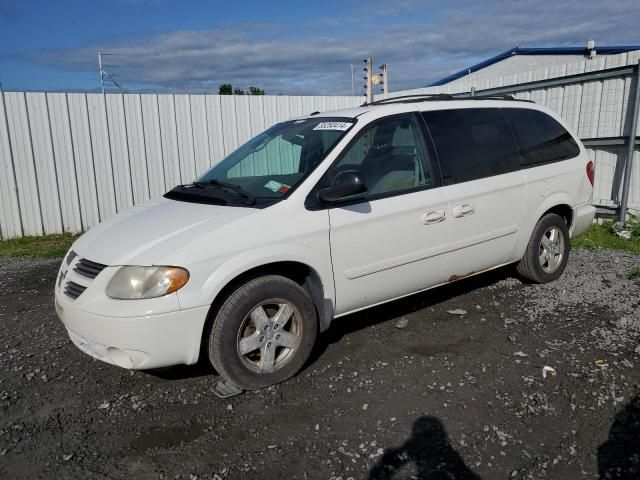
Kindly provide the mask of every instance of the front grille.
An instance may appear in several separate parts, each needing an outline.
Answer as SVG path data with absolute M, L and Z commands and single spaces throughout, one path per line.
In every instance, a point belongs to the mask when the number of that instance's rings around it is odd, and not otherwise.
M 68 281 L 65 286 L 64 293 L 71 298 L 75 300 L 85 291 L 87 287 L 83 286 L 71 281 Z
M 107 267 L 107 265 L 101 264 L 82 258 L 78 260 L 74 269 L 75 272 L 88 278 L 94 279 L 103 269 Z

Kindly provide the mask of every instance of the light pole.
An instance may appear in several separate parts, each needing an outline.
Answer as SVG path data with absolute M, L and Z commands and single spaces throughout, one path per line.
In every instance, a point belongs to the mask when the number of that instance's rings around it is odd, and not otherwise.
M 381 71 L 382 80 L 383 88 L 383 92 L 385 95 L 388 94 L 388 69 L 386 64 L 384 64 L 379 67 Z
M 372 73 L 373 62 L 371 58 L 364 59 L 364 65 L 365 65 L 363 69 L 365 73 L 364 79 L 365 81 L 365 91 L 366 103 L 369 104 L 373 102 L 373 71 Z

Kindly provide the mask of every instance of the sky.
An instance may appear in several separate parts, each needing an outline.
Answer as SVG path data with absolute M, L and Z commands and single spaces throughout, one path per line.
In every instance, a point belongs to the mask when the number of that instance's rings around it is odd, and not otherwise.
M 127 91 L 217 93 L 219 84 L 226 83 L 245 89 L 252 85 L 265 89 L 267 94 L 352 94 L 351 64 L 355 68 L 355 94 L 362 94 L 362 59 L 372 55 L 375 65 L 388 64 L 390 90 L 417 88 L 518 45 L 522 47 L 559 46 L 585 46 L 587 39 L 595 39 L 597 45 L 640 44 L 640 31 L 636 26 L 640 13 L 640 0 L 577 1 L 461 0 L 369 0 L 301 0 L 227 1 L 183 0 L 0 0 L 0 81 L 5 91 L 98 91 L 99 85 L 97 50 L 112 54 L 105 58 L 106 69 Z

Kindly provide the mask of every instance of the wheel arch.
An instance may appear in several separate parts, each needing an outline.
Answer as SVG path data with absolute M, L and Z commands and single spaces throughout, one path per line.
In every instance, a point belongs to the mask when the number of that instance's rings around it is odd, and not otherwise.
M 543 217 L 548 214 L 554 213 L 558 215 L 564 219 L 568 229 L 571 230 L 573 223 L 573 210 L 571 206 L 564 203 L 560 203 L 548 209 L 543 213 L 539 216 L 538 221 Z
M 513 261 L 519 260 L 524 254 L 530 238 L 536 225 L 542 217 L 550 213 L 555 213 L 563 217 L 571 234 L 574 220 L 573 209 L 572 204 L 574 203 L 568 193 L 564 192 L 559 192 L 545 198 L 538 206 L 535 213 L 523 221 L 519 235 L 511 257 Z
M 334 302 L 332 296 L 326 293 L 327 286 L 323 284 L 322 278 L 316 269 L 304 262 L 292 260 L 278 260 L 250 267 L 230 278 L 220 290 L 214 295 L 203 329 L 201 339 L 200 358 L 204 358 L 202 353 L 206 351 L 206 345 L 213 323 L 218 311 L 228 296 L 240 286 L 253 279 L 268 275 L 280 275 L 295 282 L 308 292 L 316 309 L 319 332 L 325 331 L 329 326 L 334 316 Z

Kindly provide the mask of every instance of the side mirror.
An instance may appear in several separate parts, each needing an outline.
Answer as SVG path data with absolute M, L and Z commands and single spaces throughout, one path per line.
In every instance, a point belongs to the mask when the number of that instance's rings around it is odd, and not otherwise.
M 323 189 L 318 192 L 318 197 L 322 202 L 329 203 L 334 203 L 340 201 L 356 199 L 363 196 L 367 190 L 361 175 L 356 171 L 351 170 L 340 172 L 334 179 L 333 183 L 330 187 Z

